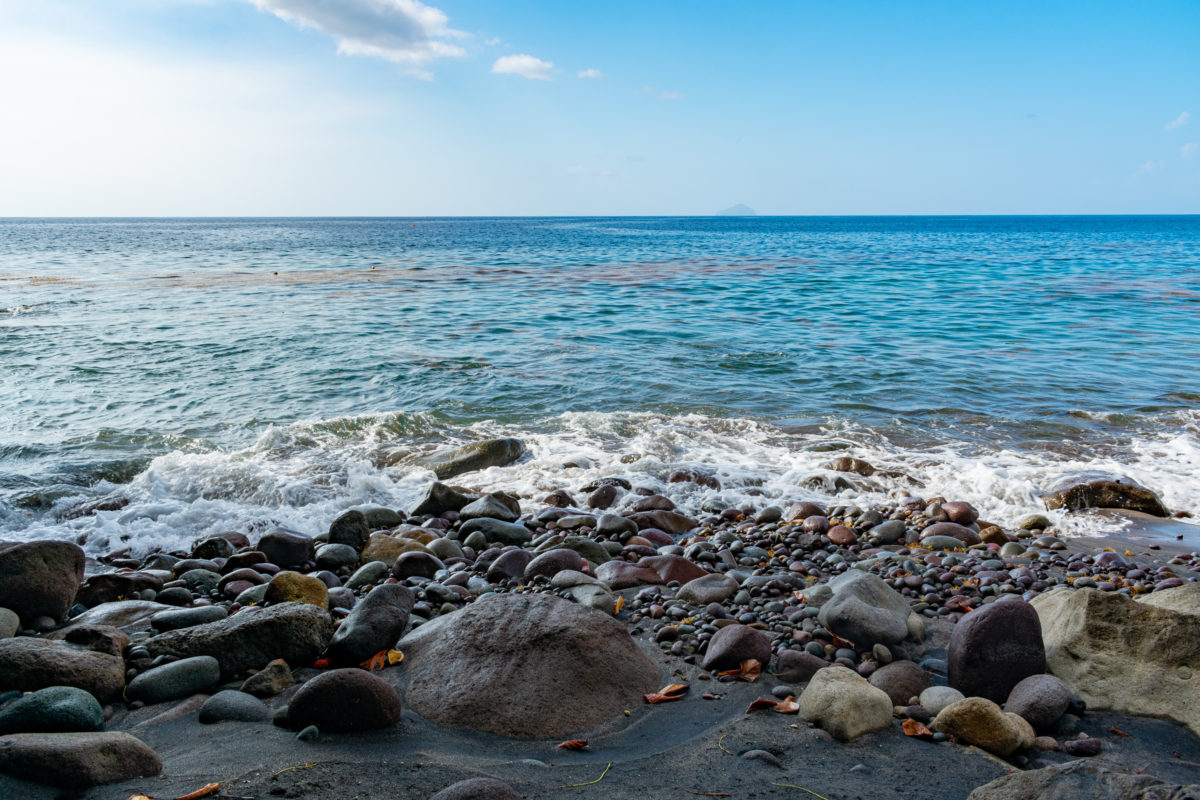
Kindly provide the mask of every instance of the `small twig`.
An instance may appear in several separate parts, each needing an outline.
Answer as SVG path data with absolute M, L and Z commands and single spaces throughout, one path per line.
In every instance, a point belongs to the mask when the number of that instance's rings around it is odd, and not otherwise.
M 573 788 L 597 784 L 603 780 L 613 763 L 609 762 L 600 776 L 596 780 L 585 782 L 566 785 L 564 788 Z
M 310 768 L 317 765 L 320 762 L 305 762 L 304 764 L 291 766 L 280 770 L 272 774 L 272 779 L 290 770 Z
M 730 755 L 734 755 L 731 751 L 723 747 L 723 740 L 727 734 L 722 734 L 719 738 L 718 743 L 718 747 L 724 752 Z
M 790 788 L 795 788 L 806 792 L 822 800 L 830 800 L 823 796 L 804 787 L 797 785 L 782 783 L 777 783 L 773 782 L 772 785 Z

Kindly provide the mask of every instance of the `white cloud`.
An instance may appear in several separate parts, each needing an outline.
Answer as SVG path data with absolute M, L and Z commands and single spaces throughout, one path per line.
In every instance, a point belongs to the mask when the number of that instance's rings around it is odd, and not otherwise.
M 1165 162 L 1161 160 L 1148 160 L 1142 164 L 1134 174 L 1135 178 L 1147 175 L 1157 171 L 1165 167 Z
M 577 73 L 577 78 L 588 79 L 598 79 L 603 78 L 603 73 L 599 70 L 592 68 L 588 68 Z
M 1194 157 L 1200 149 L 1200 143 L 1196 142 L 1190 142 L 1183 145 L 1181 149 L 1181 156 L 1185 159 L 1190 159 Z
M 1164 130 L 1169 131 L 1184 127 L 1190 123 L 1191 119 L 1190 113 L 1185 111 L 1181 113 L 1178 117 L 1165 125 Z
M 552 79 L 549 73 L 553 68 L 554 64 L 527 54 L 505 55 L 497 59 L 492 68 L 492 73 L 519 75 L 529 79 L 550 81 Z
M 466 56 L 465 50 L 449 40 L 466 37 L 466 33 L 448 28 L 448 16 L 438 9 L 414 0 L 340 0 L 334 3 L 327 0 L 250 0 L 260 9 L 299 26 L 317 30 L 335 39 L 339 53 L 379 57 L 409 67 L 409 71 L 421 78 L 431 79 L 432 75 L 422 66 L 437 58 Z
M 679 100 L 685 96 L 681 93 L 673 91 L 661 91 L 650 85 L 645 85 L 639 90 L 641 93 L 655 95 L 662 99 L 671 100 Z

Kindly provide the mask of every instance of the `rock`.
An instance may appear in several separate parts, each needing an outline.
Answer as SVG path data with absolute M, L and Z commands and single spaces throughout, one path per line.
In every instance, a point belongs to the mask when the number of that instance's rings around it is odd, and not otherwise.
M 213 655 L 220 663 L 223 676 L 230 677 L 251 669 L 256 669 L 277 658 L 282 658 L 290 664 L 310 664 L 326 647 L 332 634 L 332 621 L 328 613 L 312 605 L 297 603 L 285 603 L 265 608 L 246 608 L 224 620 L 160 634 L 143 642 L 152 655 L 171 655 L 181 658 L 203 655 Z
M 831 667 L 816 672 L 798 699 L 800 717 L 816 724 L 840 741 L 850 741 L 870 732 L 889 728 L 892 720 L 892 704 L 886 693 L 876 688 L 852 670 L 842 667 Z
M 347 544 L 327 544 L 318 548 L 315 555 L 317 569 L 334 571 L 346 566 L 357 564 L 360 560 L 358 552 L 355 548 Z
M 493 519 L 511 523 L 516 522 L 520 516 L 519 506 L 514 508 L 515 504 L 510 497 L 498 492 L 494 492 L 484 496 L 470 503 L 459 511 L 459 519 L 465 522 L 476 519 Z
M 218 586 L 222 578 L 220 574 L 212 570 L 197 568 L 186 571 L 179 575 L 178 580 L 183 581 L 194 594 L 207 594 Z M 118 599 L 113 596 L 107 599 Z
M 427 548 L 417 541 L 398 537 L 383 533 L 373 533 L 369 538 L 361 553 L 361 560 L 365 563 L 377 561 L 390 565 L 401 555 L 408 552 L 427 552 Z
M 393 647 L 406 630 L 415 599 L 414 593 L 407 587 L 397 584 L 384 584 L 375 587 L 357 603 L 355 607 L 339 626 L 330 641 L 326 654 L 335 665 L 350 666 L 360 664 L 379 652 Z
M 131 700 L 139 700 L 149 705 L 176 699 L 209 690 L 220 682 L 221 674 L 220 663 L 212 656 L 202 655 L 171 662 L 138 674 L 130 683 L 125 694 Z
M 979 518 L 978 512 L 970 503 L 960 501 L 942 503 L 942 509 L 946 514 L 950 522 L 959 524 L 965 526 L 976 522 Z
M 379 506 L 367 506 L 359 509 L 363 516 L 368 530 L 372 531 L 396 528 L 404 522 L 403 516 L 395 510 Z
M 829 529 L 826 535 L 832 544 L 842 547 L 848 546 L 857 542 L 857 536 L 854 530 L 844 525 L 838 525 Z
M 158 602 L 138 600 L 126 601 L 105 603 L 90 609 L 71 620 L 50 637 L 55 638 L 76 627 L 89 625 L 119 628 L 127 633 L 149 630 L 149 620 L 158 613 L 174 608 Z
M 482 470 L 495 466 L 505 466 L 517 460 L 525 451 L 525 445 L 521 440 L 513 438 L 496 438 L 472 443 L 460 447 L 440 450 L 428 455 L 412 459 L 412 463 L 433 471 L 439 480 L 445 480 L 467 472 Z
M 267 664 L 263 669 L 247 678 L 240 687 L 240 691 L 259 697 L 273 697 L 294 682 L 289 665 L 282 659 L 275 659 Z
M 610 589 L 600 584 L 578 584 L 566 590 L 570 599 L 582 606 L 594 609 L 611 616 L 615 611 L 615 597 Z
M 608 536 L 620 536 L 624 534 L 634 535 L 638 533 L 638 527 L 634 521 L 620 515 L 608 513 L 600 515 L 597 519 L 595 530 L 597 534 Z M 668 543 L 672 543 L 668 536 Z
M 981 540 L 978 533 L 962 525 L 952 522 L 941 522 L 928 526 L 921 531 L 920 538 L 922 542 L 937 537 L 951 537 L 957 540 L 961 546 L 979 544 Z
M 175 609 L 159 612 L 150 618 L 150 624 L 157 631 L 173 630 L 216 621 L 228 617 L 228 611 L 222 606 L 198 606 L 193 608 L 181 609 Z
M 359 550 L 364 546 L 371 532 L 365 517 L 362 512 L 355 510 L 349 510 L 338 516 L 331 524 L 328 531 L 328 541 L 332 544 L 344 544 Z
M 908 602 L 879 577 L 861 570 L 851 569 L 830 581 L 828 585 L 833 592 L 833 597 L 821 606 L 818 619 L 825 628 L 861 647 L 870 647 L 876 643 L 893 644 L 900 642 L 908 635 L 908 618 L 910 611 Z
M 62 638 L 66 642 L 84 647 L 89 650 L 114 656 L 121 657 L 131 641 L 130 637 L 120 629 L 108 626 L 92 625 L 78 625 L 64 632 Z
M 315 724 L 320 731 L 337 733 L 380 729 L 390 727 L 399 722 L 402 711 L 401 699 L 389 684 L 373 674 L 357 668 L 329 670 L 303 684 L 288 704 L 287 720 L 292 730 L 299 730 Z
M 969 697 L 943 708 L 930 726 L 933 731 L 946 733 L 1002 757 L 1007 757 L 1018 750 L 1023 740 L 1023 733 L 996 703 L 981 697 Z
M 762 761 L 776 767 L 783 767 L 780 758 L 769 751 L 760 749 L 753 749 L 745 752 L 740 756 L 745 760 L 751 760 Z
M 696 519 L 674 511 L 658 510 L 630 513 L 627 517 L 636 523 L 639 529 L 652 528 L 658 529 L 672 535 L 680 535 L 696 528 L 700 525 Z
M 472 501 L 475 497 L 457 490 L 440 482 L 435 482 L 430 485 L 425 494 L 412 509 L 410 514 L 414 516 L 439 515 L 447 511 L 458 511 Z
M 522 796 L 507 784 L 497 779 L 485 777 L 463 780 L 446 787 L 432 796 L 429 800 L 521 800 Z
M 618 717 L 658 686 L 658 668 L 634 643 L 623 624 L 607 615 L 551 595 L 487 595 L 457 613 L 441 616 L 417 628 L 400 642 L 410 680 L 406 700 L 426 719 L 449 728 L 469 728 L 517 738 L 548 738 L 585 730 Z
M 297 568 L 302 567 L 312 559 L 315 542 L 309 537 L 280 529 L 274 529 L 266 534 L 259 540 L 257 547 L 272 563 L 283 569 Z
M 620 491 L 617 486 L 610 484 L 600 486 L 590 493 L 587 499 L 587 504 L 589 508 L 596 509 L 606 509 L 611 507 L 616 501 L 620 494 Z
M 545 505 L 557 508 L 571 508 L 575 506 L 575 500 L 565 489 L 558 489 L 547 495 L 542 501 Z
M 196 543 L 190 555 L 194 559 L 203 559 L 228 558 L 235 554 L 235 546 L 226 538 L 217 536 L 205 538 Z
M 817 671 L 830 665 L 830 663 L 819 657 L 802 650 L 787 649 L 780 652 L 777 658 L 776 673 L 779 679 L 790 684 L 807 683 Z
M 33 691 L 53 686 L 68 686 L 86 690 L 103 704 L 119 697 L 125 686 L 124 664 L 121 658 L 44 639 L 20 637 L 0 640 L 0 691 L 12 690 Z
M 328 588 L 319 578 L 290 571 L 284 571 L 275 575 L 268 584 L 264 597 L 267 603 L 274 604 L 293 602 L 309 604 L 321 609 L 328 608 Z
M 117 732 L 80 733 L 17 734 L 0 737 L 0 772 L 22 779 L 69 789 L 81 789 L 100 784 L 158 775 L 162 769 L 161 760 L 148 746 L 130 734 Z
M 868 533 L 869 540 L 875 544 L 881 545 L 892 544 L 904 539 L 907 529 L 903 520 L 888 520 L 871 528 Z
M 1033 606 L 1041 619 L 1048 669 L 1093 708 L 1166 717 L 1200 734 L 1200 694 L 1196 687 L 1200 666 L 1200 584 L 1195 583 L 1152 593 L 1140 601 L 1094 589 L 1057 589 L 1034 598 Z
M 17 699 L 0 709 L 0 734 L 23 733 L 43 733 L 81 731 L 98 731 L 103 729 L 105 720 L 100 704 L 92 694 L 79 688 L 63 686 L 57 686 L 38 690 Z
M 915 663 L 908 660 L 897 660 L 877 669 L 868 678 L 871 685 L 884 691 L 889 697 L 893 705 L 908 706 L 911 698 L 920 696 L 931 684 L 931 679 L 928 673 Z
M 713 602 L 720 602 L 735 594 L 739 588 L 737 581 L 727 575 L 714 573 L 696 578 L 686 583 L 677 590 L 676 596 L 680 601 L 696 605 L 706 605 Z
M 357 569 L 347 580 L 345 584 L 346 588 L 354 590 L 364 588 L 368 586 L 383 583 L 390 575 L 390 568 L 385 561 L 370 561 Z
M 460 535 L 464 540 L 472 533 L 477 531 L 482 533 L 489 542 L 505 545 L 523 545 L 532 540 L 532 533 L 525 525 L 489 518 L 478 518 L 467 522 L 460 528 Z
M 864 460 L 844 456 L 836 459 L 824 465 L 824 469 L 838 472 L 858 474 L 859 476 L 869 477 L 875 474 L 877 470 L 869 463 Z
M 639 566 L 625 561 L 613 560 L 600 565 L 593 570 L 597 579 L 613 590 L 619 590 L 645 584 L 663 584 L 661 577 L 655 570 Z
M 1004 702 L 1013 688 L 1024 678 L 1045 672 L 1046 662 L 1039 616 L 1033 606 L 1019 598 L 982 606 L 966 615 L 955 625 L 948 648 L 948 682 L 968 697 L 984 697 L 996 703 Z
M 758 630 L 742 624 L 733 624 L 721 628 L 711 639 L 703 661 L 704 670 L 720 671 L 738 668 L 742 662 L 748 659 L 758 660 L 764 667 L 769 663 L 772 654 L 771 641 L 765 634 Z
M 406 552 L 399 556 L 392 567 L 392 575 L 400 580 L 415 576 L 432 579 L 438 571 L 445 569 L 444 563 L 433 555 L 425 552 Z
M 1148 775 L 1122 772 L 1106 765 L 1085 761 L 1073 761 L 1068 763 L 1027 771 L 1016 771 L 998 778 L 974 790 L 967 800 L 1066 800 L 1070 798 L 1086 798 L 1090 800 L 1181 800 L 1196 795 L 1176 791 L 1183 787 L 1168 787 L 1158 779 Z
M 1126 477 L 1094 472 L 1081 472 L 1062 478 L 1043 495 L 1043 501 L 1049 510 L 1064 509 L 1075 511 L 1093 508 L 1114 508 L 1138 511 L 1159 517 L 1167 517 L 1169 512 L 1155 493 Z
M 259 722 L 267 720 L 270 716 L 270 710 L 261 700 L 248 693 L 234 690 L 223 690 L 208 698 L 200 708 L 198 720 L 201 724 L 210 724 L 225 721 Z
M 1006 711 L 1017 714 L 1030 723 L 1036 731 L 1048 730 L 1065 713 L 1070 702 L 1071 691 L 1062 680 L 1052 675 L 1041 674 L 1029 676 L 1018 683 L 1010 693 L 1004 706 Z
M 537 555 L 527 565 L 524 572 L 524 578 L 528 581 L 539 575 L 549 578 L 564 570 L 580 570 L 582 565 L 582 557 L 576 551 L 566 548 L 556 548 Z
M 1063 743 L 1062 748 L 1067 754 L 1078 758 L 1093 757 L 1099 755 L 1102 750 L 1102 743 L 1098 738 L 1087 738 L 1070 740 Z
M 1030 514 L 1023 517 L 1017 522 L 1015 526 L 1017 530 L 1034 530 L 1032 529 L 1042 530 L 1051 527 L 1052 523 L 1046 516 L 1039 514 Z
M 56 621 L 63 619 L 71 606 L 83 580 L 84 570 L 84 553 L 80 547 L 70 542 L 46 540 L 22 543 L 0 542 L 0 606 L 14 611 L 27 625 L 39 617 L 47 616 Z
M 552 540 L 552 544 L 548 542 L 545 550 L 539 548 L 534 552 L 544 552 L 551 549 L 568 549 L 576 551 L 594 567 L 608 562 L 613 559 L 606 549 L 598 542 L 583 536 L 567 536 L 560 540 Z
M 676 504 L 668 498 L 660 494 L 653 494 L 636 501 L 630 509 L 634 512 L 640 512 L 657 510 L 672 511 L 676 510 Z
M 20 618 L 16 613 L 7 608 L 0 607 L 0 639 L 11 638 L 20 630 Z
M 691 581 L 705 576 L 710 573 L 684 557 L 675 555 L 661 555 L 657 556 L 644 557 L 637 562 L 638 567 L 651 569 L 658 573 L 663 583 L 669 583 L 675 581 L 685 584 Z
M 961 692 L 948 686 L 932 686 L 919 693 L 919 704 L 935 717 L 943 708 L 966 698 Z

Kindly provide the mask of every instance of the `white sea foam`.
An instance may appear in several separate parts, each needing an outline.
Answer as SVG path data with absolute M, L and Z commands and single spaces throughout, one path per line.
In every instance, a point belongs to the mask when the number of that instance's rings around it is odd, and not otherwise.
M 565 487 L 583 502 L 579 488 L 598 477 L 619 476 L 664 493 L 693 514 L 713 505 L 762 507 L 810 500 L 829 505 L 875 505 L 905 494 L 966 500 L 976 506 L 984 519 L 1008 526 L 1027 513 L 1043 510 L 1040 493 L 1065 473 L 1091 469 L 1124 474 L 1157 491 L 1171 509 L 1200 510 L 1200 414 L 1179 414 L 1176 423 L 1136 437 L 1089 460 L 1049 452 L 1027 452 L 962 443 L 917 450 L 897 446 L 879 432 L 834 422 L 815 430 L 794 433 L 755 421 L 704 416 L 598 412 L 560 414 L 534 429 L 485 422 L 456 430 L 430 416 L 378 415 L 303 423 L 266 430 L 251 447 L 231 452 L 171 453 L 157 458 L 128 485 L 95 487 L 99 494 L 112 493 L 130 499 L 126 507 L 59 523 L 53 513 L 36 520 L 13 508 L 0 510 L 4 538 L 70 538 L 95 555 L 127 547 L 137 556 L 156 548 L 186 550 L 197 537 L 231 529 L 250 533 L 252 538 L 274 525 L 315 535 L 344 509 L 369 503 L 404 509 L 414 503 L 434 476 L 426 470 L 404 465 L 402 456 L 492 436 L 519 436 L 529 451 L 518 463 L 457 476 L 452 482 L 479 489 L 516 491 L 532 506 L 549 491 Z M 865 459 L 878 469 L 908 477 L 861 477 L 830 472 L 824 465 L 841 454 Z M 718 478 L 721 488 L 667 482 L 675 470 L 701 470 Z M 1059 527 L 1076 535 L 1112 524 L 1090 517 L 1065 515 Z M 66 498 L 54 510 L 60 512 L 83 498 Z M 854 486 L 836 488 L 837 477 L 850 478 Z

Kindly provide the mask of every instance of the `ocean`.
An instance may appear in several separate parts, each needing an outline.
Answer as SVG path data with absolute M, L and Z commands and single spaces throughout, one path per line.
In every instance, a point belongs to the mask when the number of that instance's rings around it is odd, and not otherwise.
M 856 217 L 0 220 L 0 539 L 67 538 L 92 553 L 182 548 L 203 534 L 231 529 L 255 534 L 275 525 L 317 534 L 343 509 L 367 503 L 406 508 L 433 477 L 406 462 L 412 455 L 491 436 L 518 436 L 530 450 L 517 464 L 462 476 L 455 483 L 537 498 L 560 486 L 573 491 L 597 477 L 621 476 L 669 495 L 686 509 L 787 504 L 800 500 L 865 505 L 908 494 L 968 500 L 990 521 L 1007 524 L 1040 507 L 1039 494 L 1062 474 L 1086 469 L 1124 474 L 1157 491 L 1170 508 L 1200 513 L 1200 217 Z M 824 465 L 841 454 L 861 457 L 888 474 L 841 483 Z M 666 482 L 671 471 L 710 471 L 720 486 Z M 1066 533 L 1081 533 L 1113 523 L 1078 516 L 1062 522 Z M 103 498 L 112 509 L 75 517 L 81 503 Z

